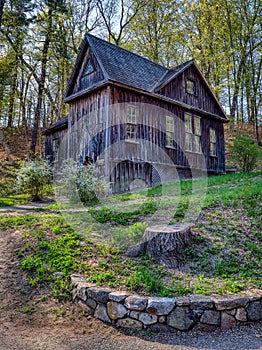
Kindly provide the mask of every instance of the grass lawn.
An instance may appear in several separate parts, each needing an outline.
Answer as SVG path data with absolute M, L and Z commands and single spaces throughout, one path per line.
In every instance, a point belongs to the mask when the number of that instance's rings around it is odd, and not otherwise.
M 145 255 L 135 258 L 127 258 L 124 254 L 126 247 L 138 242 L 147 226 L 159 222 L 172 223 L 183 220 L 190 201 L 194 197 L 192 180 L 169 184 L 168 190 L 173 196 L 161 195 L 161 188 L 156 188 L 143 192 L 112 196 L 108 201 L 79 212 L 71 217 L 67 210 L 57 213 L 57 205 L 26 216 L 15 215 L 9 216 L 0 215 L 0 230 L 21 230 L 23 234 L 23 245 L 17 254 L 21 260 L 21 267 L 27 271 L 30 284 L 34 285 L 45 284 L 49 286 L 53 295 L 59 298 L 70 297 L 71 290 L 70 279 L 71 273 L 76 272 L 83 274 L 91 282 L 120 289 L 125 289 L 148 295 L 169 296 L 184 295 L 195 293 L 208 295 L 214 293 L 222 294 L 238 292 L 256 288 L 262 289 L 262 251 L 261 247 L 262 235 L 262 172 L 246 174 L 233 174 L 208 178 L 207 190 L 202 205 L 203 209 L 192 229 L 194 236 L 194 244 L 186 248 L 184 260 L 179 268 L 173 270 L 158 266 Z M 198 179 L 199 187 L 204 186 L 203 179 Z

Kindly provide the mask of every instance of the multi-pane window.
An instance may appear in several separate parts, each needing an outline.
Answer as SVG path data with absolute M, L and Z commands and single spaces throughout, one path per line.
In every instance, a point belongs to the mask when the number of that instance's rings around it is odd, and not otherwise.
M 210 155 L 215 156 L 217 155 L 217 146 L 216 137 L 216 133 L 214 128 L 210 128 Z
M 53 161 L 57 161 L 58 159 L 58 154 L 59 142 L 58 138 L 54 139 L 52 141 L 52 149 L 53 157 Z
M 188 114 L 186 114 L 184 115 L 185 133 L 185 150 L 189 151 L 193 151 L 193 135 L 192 120 L 192 116 Z
M 200 117 L 190 115 L 190 114 L 185 113 L 184 117 L 185 133 L 185 150 L 187 151 L 191 151 L 199 153 L 201 153 L 201 121 Z
M 194 142 L 195 152 L 200 153 L 201 153 L 202 149 L 201 148 L 201 119 L 198 117 L 194 116 Z
M 196 86 L 195 81 L 188 79 L 186 81 L 186 92 L 193 95 L 196 95 Z
M 174 118 L 170 116 L 166 116 L 166 146 L 170 147 L 174 147 Z
M 136 108 L 133 106 L 127 106 L 126 126 L 126 140 L 135 141 L 136 139 Z

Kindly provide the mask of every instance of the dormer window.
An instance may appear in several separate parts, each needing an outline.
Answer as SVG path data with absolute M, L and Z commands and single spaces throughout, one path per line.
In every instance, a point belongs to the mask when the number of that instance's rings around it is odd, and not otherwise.
M 89 58 L 83 71 L 82 77 L 83 76 L 85 76 L 90 74 L 94 72 L 95 69 L 93 64 L 91 58 Z
M 186 82 L 186 92 L 193 95 L 196 95 L 196 85 L 195 81 L 191 80 L 192 79 L 187 79 Z

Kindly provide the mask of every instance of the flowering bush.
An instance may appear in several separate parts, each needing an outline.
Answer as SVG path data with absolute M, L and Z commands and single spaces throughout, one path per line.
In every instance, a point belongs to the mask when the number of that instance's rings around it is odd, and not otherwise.
M 51 177 L 51 167 L 47 161 L 41 159 L 37 160 L 33 160 L 23 161 L 22 165 L 18 171 L 16 182 L 16 186 L 19 191 L 27 191 L 32 197 L 32 201 L 37 201 L 41 200 L 43 193 L 44 188 L 46 184 L 50 183 Z
M 62 194 L 66 195 L 69 200 L 73 202 L 80 200 L 85 205 L 97 203 L 101 197 L 106 196 L 109 192 L 109 185 L 105 182 L 104 178 L 100 176 L 96 170 L 95 166 L 91 165 L 86 166 L 82 165 L 78 165 L 76 161 L 70 159 L 64 161 L 61 167 L 60 178 L 58 182 L 62 189 Z

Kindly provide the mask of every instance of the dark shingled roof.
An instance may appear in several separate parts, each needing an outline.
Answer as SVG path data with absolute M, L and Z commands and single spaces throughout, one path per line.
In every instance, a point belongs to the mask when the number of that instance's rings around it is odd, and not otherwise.
M 52 124 L 51 125 L 49 128 L 44 131 L 43 132 L 44 135 L 47 135 L 54 132 L 54 131 L 63 129 L 68 127 L 68 117 L 66 116 L 67 117 L 62 117 L 57 120 L 57 121 Z
M 157 81 L 163 77 L 169 70 L 162 66 L 141 56 L 92 35 L 86 33 L 86 39 L 91 48 L 103 69 L 107 80 L 115 81 L 127 85 L 146 91 L 150 91 Z

